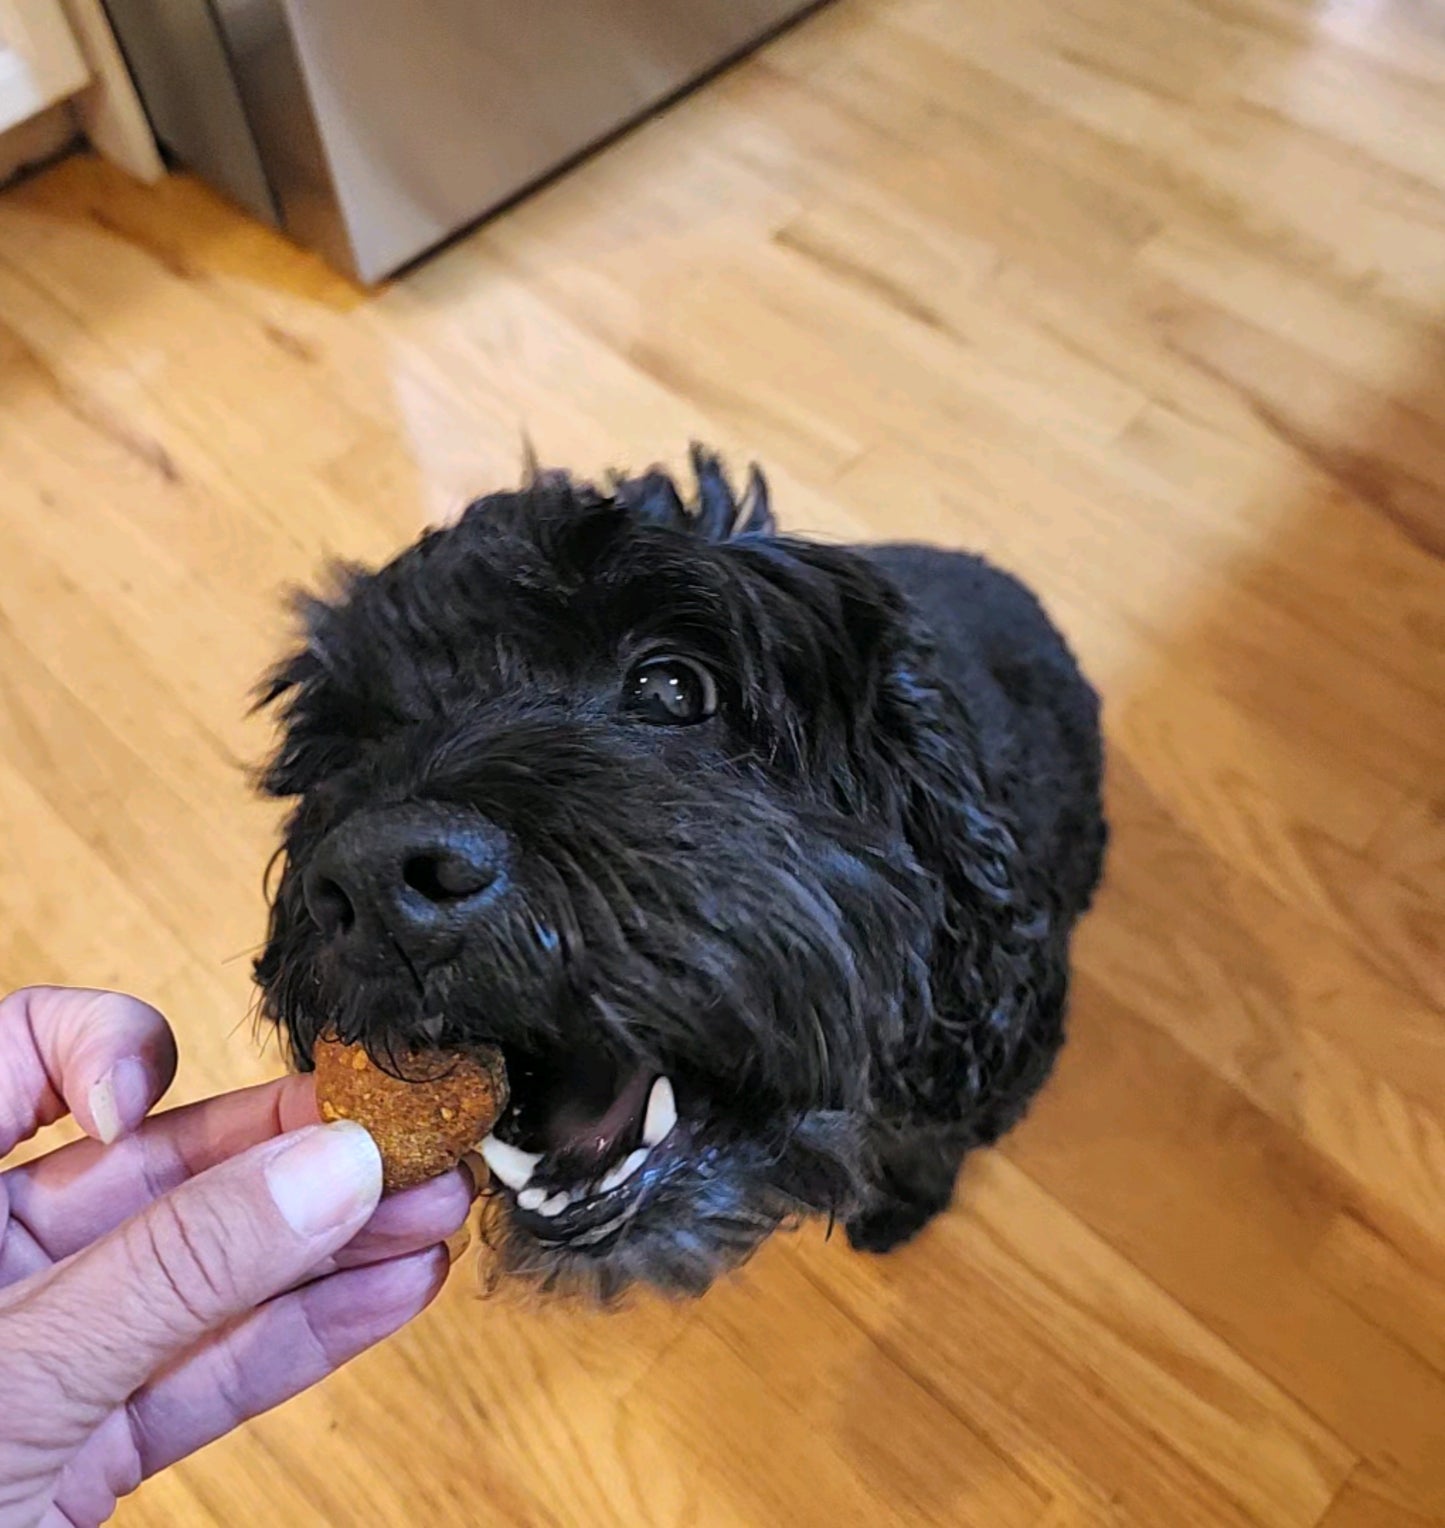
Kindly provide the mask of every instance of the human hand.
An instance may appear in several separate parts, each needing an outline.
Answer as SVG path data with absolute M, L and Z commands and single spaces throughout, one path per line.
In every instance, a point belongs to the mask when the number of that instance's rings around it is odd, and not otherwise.
M 162 1016 L 137 999 L 113 993 L 36 988 L 0 1000 L 0 1159 L 39 1128 L 70 1112 L 91 1137 L 0 1174 L 0 1528 L 76 1528 L 101 1523 L 141 1480 L 319 1380 L 417 1315 L 439 1290 L 449 1265 L 443 1242 L 464 1224 L 474 1187 L 462 1169 L 380 1204 L 381 1163 L 373 1142 L 358 1125 L 318 1123 L 311 1079 L 294 1076 L 145 1119 L 176 1070 L 174 1040 Z

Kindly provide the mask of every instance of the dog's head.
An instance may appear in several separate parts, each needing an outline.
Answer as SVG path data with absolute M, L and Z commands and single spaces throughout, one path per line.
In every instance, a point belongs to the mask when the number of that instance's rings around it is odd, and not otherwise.
M 788 1217 L 846 1211 L 857 1195 L 867 1126 L 909 1049 L 932 1024 L 930 964 L 945 898 L 919 839 L 944 833 L 925 765 L 936 697 L 918 679 L 899 597 L 858 555 L 778 537 L 757 474 L 739 503 L 713 459 L 697 455 L 698 498 L 688 506 L 661 473 L 596 489 L 553 475 L 484 500 L 377 572 L 348 571 L 331 597 L 305 602 L 306 644 L 276 671 L 266 692 L 285 728 L 264 785 L 298 803 L 288 825 L 267 946 L 256 966 L 265 1012 L 283 1026 L 301 1065 L 326 1027 L 398 1064 L 415 1047 L 495 1042 L 505 1053 L 513 1098 L 488 1147 L 504 1259 L 550 1287 L 581 1285 L 607 1297 L 635 1280 L 697 1292 Z

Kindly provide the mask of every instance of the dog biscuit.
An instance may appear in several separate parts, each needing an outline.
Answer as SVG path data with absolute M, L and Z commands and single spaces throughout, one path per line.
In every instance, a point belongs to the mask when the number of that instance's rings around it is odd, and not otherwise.
M 379 1067 L 361 1044 L 345 1044 L 329 1033 L 314 1044 L 314 1057 L 318 1107 L 323 1120 L 351 1119 L 365 1127 L 375 1140 L 383 1160 L 385 1192 L 390 1193 L 427 1181 L 449 1170 L 482 1141 L 506 1105 L 508 1090 L 502 1053 L 488 1046 L 468 1053 L 428 1051 L 407 1059 L 405 1069 L 414 1075 L 403 1079 Z

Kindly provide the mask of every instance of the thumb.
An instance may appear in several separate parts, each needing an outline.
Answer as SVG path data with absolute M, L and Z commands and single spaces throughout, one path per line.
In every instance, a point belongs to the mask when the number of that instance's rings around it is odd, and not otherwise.
M 4 1315 L 6 1349 L 27 1376 L 42 1412 L 54 1413 L 46 1394 L 64 1395 L 63 1415 L 54 1417 L 53 1444 L 78 1441 L 171 1359 L 194 1346 L 206 1334 L 299 1282 L 321 1261 L 349 1241 L 371 1216 L 382 1193 L 382 1167 L 376 1145 L 360 1126 L 345 1121 L 299 1131 L 264 1144 L 196 1176 L 57 1269 Z

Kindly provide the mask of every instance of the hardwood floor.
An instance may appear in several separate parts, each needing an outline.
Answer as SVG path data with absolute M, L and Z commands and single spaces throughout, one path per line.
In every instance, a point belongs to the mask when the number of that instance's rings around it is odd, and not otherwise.
M 0 197 L 0 979 L 117 983 L 163 1003 L 183 1036 L 182 1098 L 243 1083 L 277 1066 L 248 1023 L 248 972 L 275 812 L 249 798 L 244 770 L 267 746 L 245 694 L 281 639 L 278 591 L 335 554 L 377 559 L 472 495 L 516 478 L 524 429 L 546 459 L 584 470 L 680 457 L 694 435 L 767 465 L 787 525 L 835 537 L 916 536 L 987 550 L 1041 589 L 1107 696 L 1115 844 L 1108 887 L 1079 941 L 1072 1043 L 1055 1081 L 1020 1131 L 969 1165 L 955 1210 L 912 1249 L 872 1262 L 813 1231 L 774 1241 L 736 1281 L 693 1307 L 642 1305 L 614 1318 L 479 1299 L 467 1268 L 412 1330 L 317 1391 L 142 1489 L 123 1524 L 1136 1524 L 1421 1525 L 1445 1520 L 1445 10 L 1424 0 L 860 0 L 831 7 L 557 184 L 378 294 L 363 294 L 181 177 L 150 191 L 79 159 Z

